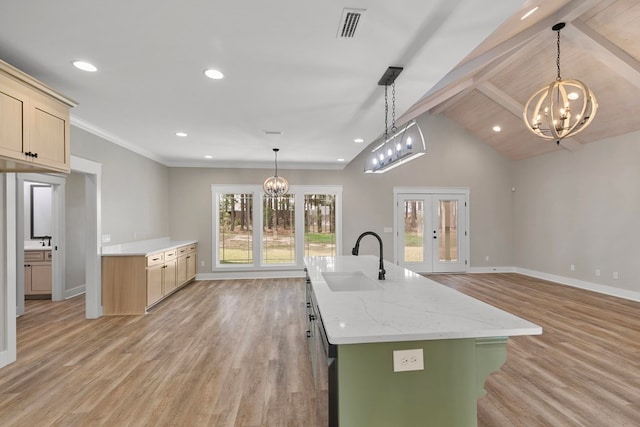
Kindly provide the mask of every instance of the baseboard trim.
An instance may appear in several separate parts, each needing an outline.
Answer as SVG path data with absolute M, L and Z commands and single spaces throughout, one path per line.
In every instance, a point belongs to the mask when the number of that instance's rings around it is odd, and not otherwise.
M 562 285 L 566 285 L 603 294 L 621 298 L 638 302 L 640 302 L 640 292 L 628 290 L 581 280 L 527 269 L 515 267 L 515 272 L 521 274 L 540 279 L 551 281 Z
M 196 275 L 196 280 L 218 280 L 241 279 L 257 279 L 280 278 L 304 278 L 304 272 L 301 268 L 296 270 L 259 271 L 228 271 L 222 272 L 200 273 Z
M 496 273 L 516 273 L 516 267 L 506 267 L 502 266 L 500 267 L 473 267 L 469 268 L 469 273 L 477 274 Z
M 86 292 L 86 285 L 84 284 L 68 290 L 64 290 L 63 294 L 63 298 L 64 300 L 69 299 L 82 294 Z

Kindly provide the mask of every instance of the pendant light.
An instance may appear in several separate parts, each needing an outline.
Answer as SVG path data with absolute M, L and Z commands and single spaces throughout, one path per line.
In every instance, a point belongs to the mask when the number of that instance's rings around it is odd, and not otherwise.
M 561 139 L 573 136 L 585 129 L 592 121 L 595 116 L 598 105 L 593 92 L 582 82 L 578 80 L 562 80 L 560 70 L 560 31 L 565 27 L 565 23 L 558 23 L 551 28 L 557 32 L 557 55 L 556 60 L 557 76 L 555 81 L 535 92 L 527 102 L 523 113 L 523 117 L 528 129 L 536 135 L 547 140 L 554 140 L 559 144 Z
M 421 156 L 426 153 L 426 149 L 423 135 L 417 122 L 413 120 L 398 129 L 395 120 L 395 80 L 403 69 L 400 67 L 389 67 L 379 81 L 378 85 L 384 86 L 385 128 L 380 141 L 376 141 L 371 152 L 367 157 L 365 167 L 365 173 L 383 173 L 413 159 Z M 390 130 L 388 126 L 388 86 L 392 86 L 392 124 Z
M 265 193 L 268 197 L 279 197 L 287 194 L 289 187 L 288 181 L 284 178 L 278 176 L 277 158 L 278 148 L 273 148 L 275 155 L 275 174 L 265 180 L 263 185 L 263 189 Z

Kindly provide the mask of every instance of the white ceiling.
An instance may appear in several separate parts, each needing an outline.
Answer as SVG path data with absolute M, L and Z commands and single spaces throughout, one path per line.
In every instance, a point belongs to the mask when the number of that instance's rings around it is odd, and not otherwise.
M 406 68 L 396 81 L 397 116 L 413 107 L 424 108 L 425 99 L 413 106 L 511 15 L 519 16 L 534 4 L 557 6 L 558 1 L 470 0 L 400 0 L 304 1 L 296 0 L 242 1 L 198 0 L 163 2 L 152 0 L 113 1 L 81 0 L 2 0 L 0 11 L 0 58 L 80 103 L 72 112 L 72 123 L 169 166 L 272 167 L 273 161 L 272 147 L 280 147 L 279 166 L 286 167 L 341 169 L 384 131 L 384 88 L 376 84 L 388 66 L 401 66 Z M 353 39 L 335 37 L 344 7 L 366 9 Z M 83 73 L 70 65 L 75 59 L 89 60 L 100 69 L 95 73 Z M 226 75 L 223 80 L 210 80 L 202 75 L 205 68 L 217 68 Z M 502 41 L 496 34 L 488 41 L 493 47 Z M 267 136 L 263 131 L 282 131 L 282 136 Z M 189 133 L 185 139 L 175 136 L 177 130 Z M 359 137 L 366 139 L 362 144 L 353 143 Z

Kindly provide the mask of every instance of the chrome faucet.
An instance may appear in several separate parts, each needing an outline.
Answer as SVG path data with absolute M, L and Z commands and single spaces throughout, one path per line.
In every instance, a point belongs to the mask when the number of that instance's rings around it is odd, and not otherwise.
M 367 235 L 371 235 L 377 238 L 379 245 L 380 252 L 379 259 L 379 269 L 378 280 L 385 280 L 385 274 L 386 272 L 384 268 L 383 261 L 383 245 L 382 240 L 379 235 L 374 232 L 370 231 L 366 231 L 361 234 L 358 238 L 355 245 L 352 250 L 352 255 L 358 256 L 359 252 L 359 245 L 362 238 Z

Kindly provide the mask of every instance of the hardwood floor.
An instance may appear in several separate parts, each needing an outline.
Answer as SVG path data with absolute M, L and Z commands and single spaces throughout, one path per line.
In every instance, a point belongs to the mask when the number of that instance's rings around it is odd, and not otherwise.
M 599 427 L 640 426 L 640 303 L 633 302 L 514 274 L 489 274 L 485 275 L 433 275 L 429 278 L 543 326 L 543 336 L 511 337 L 508 342 L 508 358 L 501 370 L 491 375 L 485 384 L 487 395 L 478 401 L 478 425 L 486 427 L 515 426 L 597 426 Z
M 95 320 L 84 320 L 84 297 L 61 302 L 27 301 L 27 313 L 18 320 L 18 362 L 0 370 L 0 426 L 277 426 L 314 427 L 315 397 L 305 337 L 303 280 L 296 279 L 195 282 L 142 316 L 105 317 Z M 512 274 L 488 274 L 484 275 L 434 275 L 428 277 L 541 325 L 545 334 L 534 337 L 514 337 L 509 340 L 507 362 L 499 372 L 492 374 L 485 384 L 487 395 L 478 401 L 478 425 L 484 427 L 519 426 L 640 426 L 640 304 Z
M 26 314 L 18 320 L 18 362 L 0 370 L 0 425 L 5 426 L 126 426 L 177 425 L 182 426 L 306 426 L 315 411 L 311 372 L 305 337 L 303 280 L 299 279 L 202 282 L 191 284 L 151 310 L 146 316 L 123 316 L 84 320 L 83 297 L 64 302 L 28 301 Z

